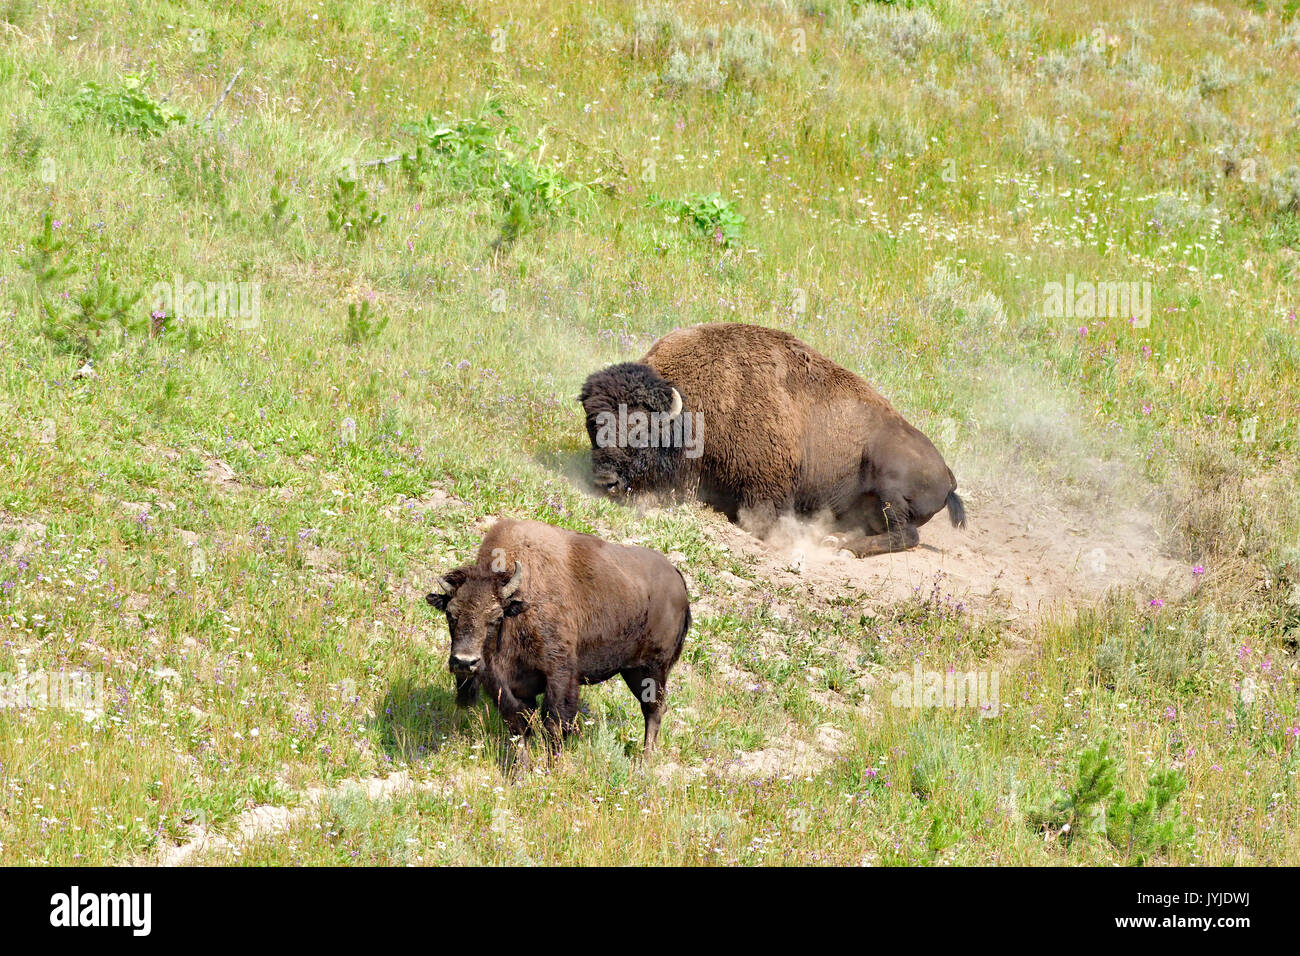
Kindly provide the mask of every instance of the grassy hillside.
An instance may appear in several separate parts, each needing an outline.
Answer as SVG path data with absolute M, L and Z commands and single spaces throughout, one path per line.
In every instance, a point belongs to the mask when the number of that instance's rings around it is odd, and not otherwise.
M 35 706 L 0 707 L 0 863 L 152 863 L 202 835 L 191 863 L 1298 863 L 1300 346 L 1300 26 L 1295 2 L 806 2 L 645 4 L 416 2 L 58 3 L 6 0 L 0 17 L 0 673 L 102 675 L 103 714 Z M 687 505 L 640 513 L 590 496 L 577 391 L 585 375 L 680 326 L 726 319 L 786 328 L 873 383 L 941 446 L 980 515 L 1051 500 L 1099 527 L 1122 508 L 1148 511 L 1186 578 L 1164 590 L 1137 578 L 1102 600 L 1018 620 L 964 606 L 942 583 L 904 603 L 815 595 L 774 581 L 722 539 L 716 518 Z M 497 764 L 507 740 L 496 717 L 455 712 L 443 624 L 421 600 L 436 575 L 468 557 L 496 515 L 528 516 L 669 552 L 690 578 L 697 620 L 674 678 L 656 766 L 639 763 L 640 711 L 621 683 L 584 690 L 584 731 L 553 770 L 506 781 Z M 999 672 L 1000 712 L 895 706 L 890 674 L 924 670 Z M 1150 317 L 1053 315 L 1044 289 L 1068 281 L 1151 283 Z M 1105 744 L 1116 793 L 1087 793 L 1094 747 Z

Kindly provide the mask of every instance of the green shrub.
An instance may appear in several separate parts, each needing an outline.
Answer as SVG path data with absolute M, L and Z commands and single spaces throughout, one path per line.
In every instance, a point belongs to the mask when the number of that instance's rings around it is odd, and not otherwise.
M 159 136 L 171 125 L 184 125 L 187 121 L 185 114 L 149 96 L 145 91 L 151 79 L 149 74 L 127 73 L 117 87 L 107 88 L 93 82 L 86 82 L 73 97 L 73 110 L 83 118 L 95 117 L 117 131 L 147 137 Z
M 489 100 L 477 116 L 446 124 L 427 117 L 421 125 L 406 128 L 416 139 L 415 151 L 401 156 L 401 167 L 414 187 L 447 196 L 487 199 L 501 208 L 500 234 L 493 244 L 494 248 L 509 243 L 542 220 L 575 209 L 575 202 L 593 196 L 591 185 L 571 179 L 558 165 L 541 161 L 545 151 L 544 129 L 530 141 L 508 121 L 504 108 L 496 100 Z
M 1157 771 L 1150 776 L 1144 797 L 1132 803 L 1123 791 L 1116 789 L 1117 768 L 1107 740 L 1095 747 L 1081 753 L 1075 782 L 1047 807 L 1027 814 L 1028 821 L 1037 828 L 1055 831 L 1069 847 L 1083 834 L 1100 833 L 1123 854 L 1126 861 L 1133 865 L 1142 865 L 1153 855 L 1168 853 L 1174 846 L 1190 838 L 1190 832 L 1175 801 L 1186 785 L 1184 776 L 1177 770 Z
M 1106 835 L 1110 842 L 1122 852 L 1132 865 L 1142 865 L 1150 856 L 1166 852 L 1177 844 L 1190 838 L 1190 828 L 1183 820 L 1175 801 L 1186 787 L 1186 781 L 1180 771 L 1166 770 L 1151 774 L 1143 800 L 1129 803 L 1122 791 L 1116 793 L 1106 810 Z
M 327 213 L 330 229 L 341 233 L 344 239 L 349 242 L 362 240 L 386 220 L 387 216 L 370 207 L 368 194 L 356 180 L 338 178 L 331 194 L 331 207 Z
M 1114 790 L 1116 774 L 1115 762 L 1109 755 L 1109 742 L 1104 741 L 1097 747 L 1083 752 L 1080 757 L 1075 782 L 1068 790 L 1062 791 L 1055 801 L 1046 808 L 1029 812 L 1026 819 L 1037 828 L 1055 830 L 1069 846 L 1084 832 L 1100 830 L 1104 815 L 1104 802 Z
M 29 240 L 30 252 L 19 262 L 32 278 L 32 300 L 36 306 L 39 332 L 61 352 L 72 355 L 83 361 L 90 359 L 102 335 L 114 326 L 132 332 L 131 310 L 141 297 L 140 293 L 128 294 L 108 275 L 97 272 L 83 290 L 74 292 L 61 285 L 60 280 L 71 278 L 79 269 L 69 260 L 73 249 L 70 240 L 57 236 L 52 214 L 46 212 L 43 218 L 41 231 Z
M 736 211 L 734 202 L 723 198 L 719 192 L 708 194 L 691 194 L 679 200 L 669 200 L 654 196 L 650 200 L 651 205 L 665 210 L 677 217 L 685 219 L 700 237 L 713 240 L 717 244 L 729 248 L 740 242 L 746 217 Z
M 388 315 L 372 319 L 370 313 L 371 309 L 369 301 L 362 301 L 359 306 L 350 302 L 347 307 L 348 316 L 344 328 L 344 338 L 348 345 L 361 344 L 374 338 L 379 335 L 388 323 Z
M 281 188 L 284 184 L 285 180 L 283 173 L 277 171 L 269 193 L 268 209 L 263 215 L 263 223 L 268 228 L 280 228 L 297 220 L 299 214 L 288 210 L 290 198 Z

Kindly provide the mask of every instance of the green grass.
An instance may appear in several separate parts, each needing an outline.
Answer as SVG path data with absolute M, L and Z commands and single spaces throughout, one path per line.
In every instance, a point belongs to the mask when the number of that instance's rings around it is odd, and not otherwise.
M 1191 833 L 1145 862 L 1280 864 L 1300 861 L 1296 818 L 1300 524 L 1293 509 L 1300 451 L 1300 219 L 1292 167 L 1300 153 L 1300 30 L 1285 4 L 1216 5 L 1222 19 L 1153 4 L 984 2 L 683 5 L 414 3 L 0 3 L 0 323 L 0 673 L 85 669 L 105 677 L 105 714 L 92 721 L 59 709 L 0 709 L 0 863 L 153 861 L 197 822 L 224 833 L 253 805 L 306 806 L 294 826 L 238 849 L 242 863 L 1133 863 L 1106 838 L 1051 839 L 1030 818 L 1074 783 L 1081 753 L 1109 740 L 1118 790 L 1139 801 L 1153 773 L 1177 769 L 1187 786 L 1173 801 Z M 719 545 L 696 507 L 637 514 L 584 491 L 585 438 L 574 397 L 585 375 L 679 326 L 723 319 L 785 327 L 872 382 L 927 433 L 951 428 L 950 459 L 978 485 L 1010 474 L 1105 521 L 1108 500 L 1155 508 L 1168 552 L 1207 571 L 1182 599 L 1132 588 L 1101 604 L 1014 626 L 927 596 L 874 611 L 781 589 Z M 501 721 L 453 708 L 443 626 L 421 599 L 436 574 L 472 554 L 487 518 L 523 515 L 679 553 L 701 610 L 672 684 L 658 773 L 639 764 L 640 712 L 622 685 L 585 689 L 585 729 L 551 773 L 503 779 Z M 1043 286 L 1067 276 L 1153 283 L 1151 326 L 1043 316 Z M 925 669 L 1001 671 L 1001 715 L 890 706 L 888 674 Z M 259 284 L 258 311 L 156 309 L 151 289 L 176 282 Z M 821 756 L 796 772 L 740 777 L 728 768 L 738 754 L 799 750 Z M 422 787 L 389 799 L 306 791 L 399 771 Z

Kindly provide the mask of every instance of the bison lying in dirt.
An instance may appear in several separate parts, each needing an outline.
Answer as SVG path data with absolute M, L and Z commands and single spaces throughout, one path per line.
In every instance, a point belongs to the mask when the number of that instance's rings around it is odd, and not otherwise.
M 596 484 L 611 495 L 671 489 L 687 490 L 764 536 L 782 512 L 810 515 L 829 513 L 844 536 L 835 542 L 861 556 L 907 549 L 919 543 L 918 528 L 946 507 L 953 525 L 965 526 L 965 512 L 954 476 L 935 446 L 867 383 L 784 331 L 742 324 L 705 324 L 672 332 L 655 343 L 640 362 L 618 364 L 590 375 L 580 393 L 593 450 L 593 474 Z
M 639 700 L 645 723 L 644 750 L 649 755 L 657 738 L 669 670 L 677 661 L 691 620 L 686 585 L 680 573 L 664 556 L 648 548 L 619 545 L 533 521 L 500 520 L 486 533 L 474 563 L 453 570 L 440 579 L 425 600 L 445 613 L 451 638 L 449 668 L 457 684 L 457 703 L 469 707 L 477 698 L 480 687 L 496 703 L 512 734 L 524 737 L 530 732 L 539 694 L 543 696 L 542 721 L 554 748 L 575 724 L 581 684 L 595 684 L 620 674 Z

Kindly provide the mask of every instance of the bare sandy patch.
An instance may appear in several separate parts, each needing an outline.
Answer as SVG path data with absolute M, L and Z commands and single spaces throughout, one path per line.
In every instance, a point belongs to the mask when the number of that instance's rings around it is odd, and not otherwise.
M 45 523 L 31 518 L 13 517 L 5 513 L 0 516 L 0 536 L 13 538 L 10 548 L 12 557 L 17 558 L 33 550 L 45 539 L 47 527 Z
M 1191 569 L 1163 553 L 1151 521 L 1136 511 L 1110 513 L 1097 523 L 1044 500 L 1029 500 L 1010 507 L 975 493 L 967 493 L 968 527 L 954 528 L 942 514 L 920 529 L 921 543 L 916 549 L 860 559 L 826 542 L 826 526 L 785 517 L 776 531 L 763 542 L 718 515 L 706 516 L 712 536 L 752 565 L 758 575 L 772 584 L 797 588 L 823 601 L 857 595 L 869 603 L 892 603 L 915 596 L 928 597 L 936 590 L 974 612 L 1028 620 L 1055 608 L 1073 608 L 1096 601 L 1114 587 L 1132 586 L 1149 589 L 1153 597 L 1180 594 L 1192 585 Z
M 397 495 L 395 502 L 383 508 L 382 512 L 389 518 L 396 519 L 403 517 L 421 517 L 429 513 L 438 512 L 445 510 L 466 507 L 467 504 L 443 488 L 435 486 L 423 495 L 415 496 Z
M 226 834 L 198 825 L 189 827 L 189 838 L 184 844 L 163 846 L 157 861 L 159 866 L 180 866 L 199 862 L 199 858 L 212 852 L 230 852 L 255 842 L 286 833 L 331 799 L 359 794 L 369 801 L 386 800 L 406 793 L 435 792 L 450 794 L 455 786 L 446 780 L 417 781 L 405 770 L 383 777 L 372 777 L 346 781 L 332 788 L 314 787 L 302 792 L 297 806 L 263 805 L 255 806 L 237 815 Z
M 662 783 L 670 783 L 676 779 L 698 777 L 706 773 L 740 780 L 809 778 L 823 770 L 844 747 L 846 738 L 843 732 L 831 725 L 823 724 L 815 729 L 811 741 L 800 739 L 791 730 L 780 735 L 764 748 L 747 752 L 738 752 L 729 760 L 707 760 L 701 766 L 686 766 L 660 755 L 653 767 L 654 774 Z

